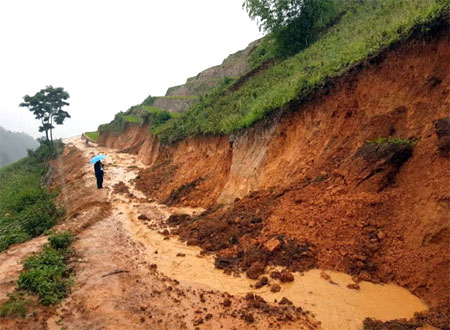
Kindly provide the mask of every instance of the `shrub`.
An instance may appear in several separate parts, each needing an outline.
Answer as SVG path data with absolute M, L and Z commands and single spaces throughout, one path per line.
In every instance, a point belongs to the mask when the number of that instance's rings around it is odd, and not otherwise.
M 18 289 L 29 293 L 38 295 L 40 303 L 44 305 L 49 305 L 57 303 L 67 296 L 71 283 L 68 271 L 64 262 L 65 255 L 66 251 L 56 250 L 49 245 L 45 245 L 42 252 L 39 254 L 31 256 L 24 261 L 24 272 L 19 276 L 18 285 Z
M 65 250 L 72 244 L 73 238 L 72 234 L 69 232 L 59 232 L 49 237 L 50 246 L 57 250 Z

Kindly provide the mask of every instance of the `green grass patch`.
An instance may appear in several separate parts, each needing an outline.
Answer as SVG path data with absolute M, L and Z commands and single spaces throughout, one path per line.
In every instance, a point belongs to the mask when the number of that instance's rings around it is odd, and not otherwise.
M 140 121 L 141 120 L 137 117 L 132 115 L 126 115 L 124 116 L 123 117 L 124 121 L 130 123 L 139 123 Z
M 195 100 L 199 98 L 198 96 L 192 95 L 176 95 L 172 96 L 164 96 L 154 97 L 157 99 L 171 99 L 188 100 Z
M 408 37 L 415 28 L 435 19 L 450 7 L 450 0 L 385 0 L 381 1 L 363 0 L 349 3 L 345 13 L 335 24 L 322 33 L 319 39 L 295 55 L 284 60 L 280 60 L 272 66 L 247 80 L 239 89 L 233 90 L 221 84 L 210 93 L 196 101 L 183 116 L 169 120 L 158 127 L 153 127 L 153 132 L 159 136 L 161 141 L 172 142 L 188 136 L 206 134 L 227 134 L 250 126 L 292 101 L 302 99 L 324 84 L 327 78 L 339 76 L 353 66 L 376 54 L 381 50 L 404 38 Z M 265 46 L 267 51 L 253 59 L 255 64 L 261 63 L 261 55 L 264 60 L 270 58 L 270 47 L 274 46 L 267 42 Z M 268 53 L 268 57 L 263 57 Z
M 86 132 L 84 133 L 87 137 L 93 141 L 97 142 L 99 137 L 99 133 L 98 131 L 94 131 L 92 132 Z
M 46 172 L 46 164 L 48 160 L 57 156 L 62 149 L 62 145 L 55 141 L 55 148 L 51 149 L 48 145 L 42 144 L 36 151 L 30 152 L 28 156 L 20 161 L 0 169 L 0 252 L 5 250 L 12 244 L 23 242 L 29 239 L 40 235 L 57 223 L 64 213 L 64 210 L 56 206 L 54 202 L 56 195 L 49 192 L 48 188 L 41 184 L 42 177 Z
M 27 310 L 28 306 L 34 302 L 27 298 L 27 295 L 22 292 L 16 292 L 18 291 L 8 294 L 9 299 L 4 304 L 0 306 L 0 317 L 5 317 L 9 316 L 18 317 L 25 317 Z
M 27 307 L 30 303 L 29 296 L 37 296 L 40 303 L 45 306 L 57 304 L 68 295 L 72 281 L 72 271 L 67 268 L 67 261 L 71 253 L 70 246 L 73 240 L 72 235 L 68 232 L 60 232 L 49 237 L 50 244 L 44 245 L 42 252 L 38 254 L 34 254 L 25 259 L 23 263 L 24 270 L 20 275 L 17 284 L 16 292 L 9 294 L 9 300 L 0 307 L 0 316 L 25 316 L 27 311 Z
M 394 144 L 397 145 L 413 146 L 421 139 L 415 138 L 417 139 L 397 138 L 393 138 L 389 137 L 389 138 L 378 137 L 377 139 L 365 141 L 365 144 L 370 145 Z
M 173 113 L 166 111 L 150 105 L 141 104 L 133 106 L 125 112 L 121 112 L 116 115 L 113 121 L 107 124 L 100 125 L 98 130 L 100 133 L 105 132 L 110 132 L 116 135 L 122 133 L 128 124 L 136 124 L 140 125 L 148 123 L 153 130 L 156 127 L 162 127 L 167 122 L 172 119 L 181 117 L 181 114 Z

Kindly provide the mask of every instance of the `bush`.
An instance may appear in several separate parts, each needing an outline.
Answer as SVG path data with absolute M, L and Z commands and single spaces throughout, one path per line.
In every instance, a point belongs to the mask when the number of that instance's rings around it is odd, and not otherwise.
M 339 16 L 343 14 L 345 7 L 343 3 L 339 3 L 335 0 L 305 0 L 299 16 L 294 19 L 287 25 L 274 30 L 273 35 L 275 42 L 276 50 L 275 55 L 280 57 L 287 58 L 306 48 L 319 38 L 321 32 L 332 24 Z
M 42 252 L 39 254 L 31 256 L 24 261 L 24 272 L 19 276 L 18 285 L 18 289 L 39 296 L 39 301 L 44 305 L 49 305 L 57 303 L 67 296 L 71 283 L 69 276 L 64 260 L 67 251 L 56 250 L 49 245 L 45 245 Z
M 52 247 L 57 250 L 65 250 L 72 244 L 73 238 L 72 234 L 69 232 L 62 232 L 54 234 L 48 238 L 51 246 Z

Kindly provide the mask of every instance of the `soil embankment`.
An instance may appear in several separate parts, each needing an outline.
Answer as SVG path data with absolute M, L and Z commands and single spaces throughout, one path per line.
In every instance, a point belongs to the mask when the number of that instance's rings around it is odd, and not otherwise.
M 136 153 L 148 167 L 141 170 L 135 186 L 159 202 L 173 205 L 208 208 L 205 213 L 181 224 L 177 230 L 182 238 L 218 255 L 218 264 L 221 268 L 248 270 L 258 262 L 263 268 L 269 264 L 289 266 L 293 270 L 306 270 L 315 267 L 346 272 L 358 280 L 397 283 L 424 299 L 433 309 L 449 306 L 450 278 L 449 244 L 450 192 L 447 124 L 450 110 L 450 42 L 447 30 L 397 46 L 330 83 L 308 101 L 293 105 L 281 116 L 276 116 L 234 136 L 190 138 L 173 145 L 162 145 L 150 135 L 147 127 L 130 127 L 119 137 L 104 135 L 99 138 L 102 145 Z M 371 146 L 364 142 L 381 138 L 408 140 L 405 144 L 379 141 Z M 273 250 L 267 248 L 270 240 L 278 242 Z M 448 309 L 439 316 L 448 320 Z

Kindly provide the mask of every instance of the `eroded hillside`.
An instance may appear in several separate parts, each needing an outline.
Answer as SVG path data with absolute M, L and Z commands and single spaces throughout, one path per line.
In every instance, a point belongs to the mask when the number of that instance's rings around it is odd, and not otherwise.
M 432 307 L 442 311 L 440 322 L 448 322 L 449 290 L 449 250 L 450 182 L 446 179 L 450 174 L 450 164 L 448 156 L 449 126 L 449 69 L 450 43 L 447 29 L 442 29 L 418 40 L 410 40 L 396 46 L 329 83 L 303 103 L 292 104 L 281 113 L 257 124 L 253 128 L 228 136 L 208 136 L 188 138 L 172 145 L 162 144 L 149 133 L 148 127 L 129 126 L 122 135 L 101 134 L 99 144 L 135 153 L 148 167 L 140 171 L 136 184 L 147 196 L 165 204 L 208 208 L 201 216 L 179 221 L 176 231 L 184 240 L 216 254 L 216 265 L 221 268 L 247 271 L 261 265 L 282 265 L 298 271 L 314 268 L 338 270 L 353 275 L 355 279 L 397 283 L 424 299 Z M 268 242 L 275 243 L 276 249 L 267 248 Z

